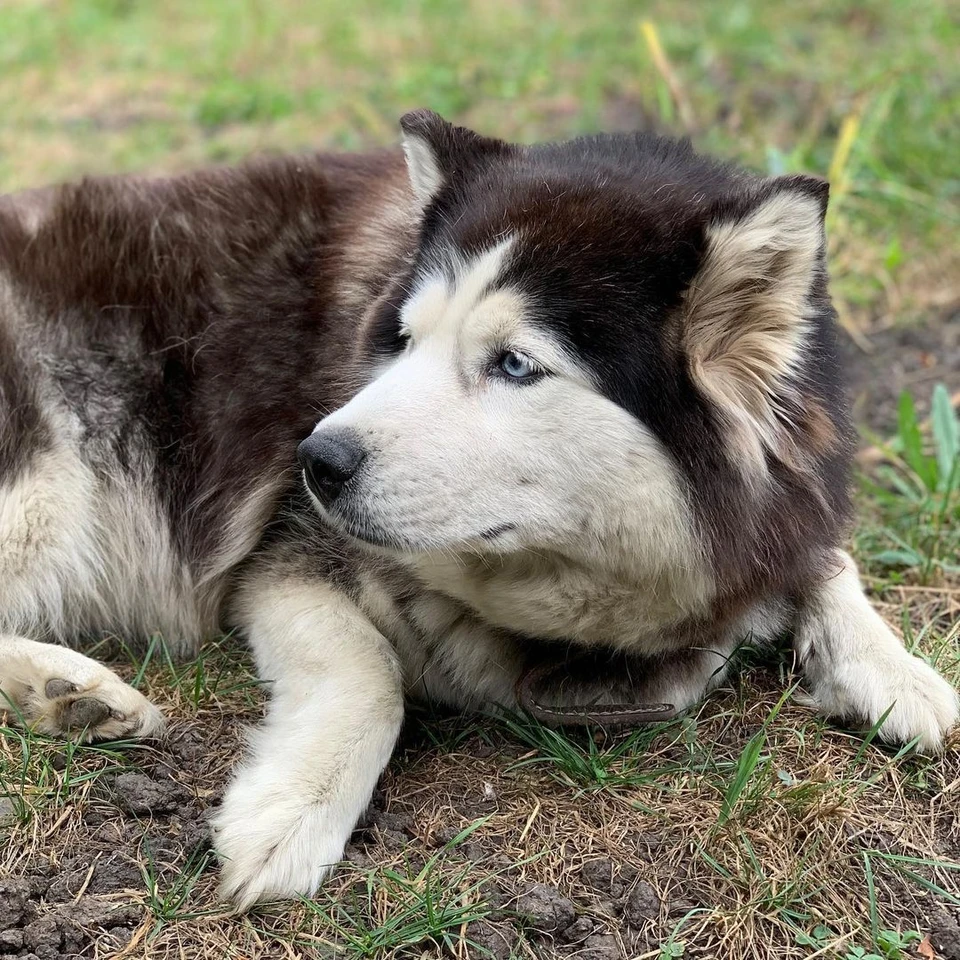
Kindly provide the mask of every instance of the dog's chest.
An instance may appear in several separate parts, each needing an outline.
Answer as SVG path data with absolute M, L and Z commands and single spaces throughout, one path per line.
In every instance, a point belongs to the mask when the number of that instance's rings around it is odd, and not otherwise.
M 416 574 L 431 590 L 462 603 L 476 620 L 493 628 L 525 636 L 651 653 L 671 646 L 671 629 L 702 612 L 679 585 L 664 578 L 629 583 L 591 570 L 558 563 L 491 562 L 487 557 L 475 560 L 418 560 Z
M 602 585 L 595 574 L 579 576 L 568 570 L 566 576 L 487 570 L 485 578 L 472 575 L 469 567 L 461 564 L 433 564 L 427 570 L 425 562 L 414 577 L 407 570 L 379 564 L 365 568 L 358 577 L 358 602 L 368 617 L 393 644 L 403 669 L 407 692 L 416 697 L 461 708 L 476 708 L 489 703 L 515 704 L 517 682 L 531 664 L 551 655 L 545 641 L 571 642 L 586 647 L 617 648 L 643 654 L 674 648 L 679 637 L 678 624 L 682 619 L 675 602 L 671 604 L 652 587 L 650 594 L 612 581 Z
M 513 633 L 481 620 L 458 599 L 426 588 L 403 570 L 366 569 L 358 576 L 358 603 L 377 628 L 391 641 L 402 667 L 407 691 L 416 697 L 457 707 L 477 707 L 488 702 L 509 703 L 526 659 L 523 640 Z

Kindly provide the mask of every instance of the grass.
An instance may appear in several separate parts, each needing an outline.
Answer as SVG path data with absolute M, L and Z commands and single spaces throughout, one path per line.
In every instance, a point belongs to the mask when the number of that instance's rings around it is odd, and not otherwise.
M 156 637 L 140 655 L 111 643 L 95 647 L 172 716 L 171 738 L 163 744 L 64 745 L 11 727 L 0 729 L 0 881 L 18 884 L 62 934 L 51 954 L 133 958 L 611 956 L 614 946 L 624 957 L 885 960 L 929 955 L 960 919 L 960 738 L 936 761 L 881 746 L 873 731 L 847 731 L 822 721 L 784 692 L 796 682 L 789 658 L 775 654 L 750 666 L 690 716 L 620 737 L 597 731 L 557 733 L 524 719 L 415 717 L 339 873 L 319 897 L 237 918 L 219 904 L 204 820 L 242 746 L 242 727 L 260 715 L 263 694 L 244 654 L 229 637 L 210 643 L 195 661 L 176 664 Z M 802 170 L 830 176 L 829 254 L 841 321 L 875 368 L 858 499 L 862 518 L 853 546 L 879 609 L 912 648 L 960 684 L 960 475 L 955 395 L 959 385 L 946 334 L 957 316 L 960 128 L 960 25 L 948 3 L 931 0 L 705 4 L 682 0 L 511 3 L 506 0 L 360 0 L 352 4 L 282 0 L 9 0 L 0 6 L 0 191 L 13 190 L 88 173 L 173 171 L 265 150 L 352 149 L 393 142 L 399 114 L 426 105 L 484 131 L 523 141 L 658 123 L 693 136 L 699 146 L 773 174 Z M 577 922 L 561 935 L 523 906 L 539 883 L 572 902 Z M 903 328 L 931 332 L 929 370 L 902 370 L 899 341 L 883 338 Z M 156 811 L 131 813 L 122 776 L 146 775 L 166 799 Z M 5 886 L 0 909 L 15 910 L 18 894 Z M 29 949 L 6 942 L 0 930 L 0 954 Z
M 956 58 L 960 29 L 946 2 L 825 1 L 783 6 L 744 1 L 731 5 L 605 0 L 585 5 L 546 0 L 537 3 L 365 0 L 349 5 L 324 0 L 305 5 L 263 0 L 176 0 L 160 5 L 143 0 L 77 0 L 66 5 L 34 0 L 10 0 L 0 10 L 0 183 L 10 190 L 87 172 L 175 169 L 211 161 L 234 160 L 254 149 L 351 148 L 394 140 L 398 115 L 421 104 L 507 137 L 530 140 L 604 128 L 630 128 L 652 120 L 693 133 L 704 147 L 776 173 L 803 169 L 833 176 L 837 278 L 853 310 L 881 301 L 899 310 L 905 299 L 920 310 L 944 288 L 943 258 L 951 256 L 948 239 L 960 223 L 956 172 L 958 91 Z M 916 283 L 921 272 L 933 285 Z
M 412 869 L 408 863 L 403 870 L 387 869 L 369 870 L 361 883 L 355 885 L 348 896 L 324 901 L 304 899 L 304 905 L 336 939 L 330 947 L 345 947 L 354 957 L 379 958 L 390 952 L 429 944 L 441 950 L 473 945 L 463 934 L 467 926 L 484 918 L 491 910 L 479 895 L 490 877 L 473 878 L 470 865 L 462 866 L 452 875 L 440 869 L 446 854 L 453 850 L 485 823 L 479 819 L 462 830 L 448 842 L 419 869 Z M 387 911 L 378 910 L 378 905 L 388 903 Z
M 960 903 L 960 857 L 952 828 L 960 770 L 960 742 L 939 760 L 919 758 L 825 723 L 784 693 L 783 661 L 770 660 L 725 688 L 688 718 L 618 737 L 547 731 L 531 720 L 421 719 L 410 726 L 368 821 L 351 844 L 348 863 L 318 898 L 270 906 L 246 918 L 234 917 L 215 900 L 216 870 L 203 840 L 203 811 L 215 798 L 239 745 L 240 722 L 258 716 L 257 687 L 247 687 L 244 655 L 225 641 L 220 651 L 237 665 L 233 693 L 194 704 L 158 657 L 143 673 L 144 688 L 175 718 L 170 742 L 133 751 L 129 744 L 68 748 L 29 733 L 4 731 L 2 792 L 22 798 L 31 813 L 8 821 L 0 869 L 31 876 L 51 861 L 63 871 L 82 858 L 77 881 L 65 891 L 72 906 L 89 864 L 109 851 L 99 844 L 105 826 L 123 838 L 116 848 L 138 871 L 123 887 L 80 896 L 81 902 L 132 903 L 142 911 L 126 956 L 160 957 L 257 956 L 482 956 L 501 935 L 517 956 L 565 956 L 574 945 L 557 942 L 517 910 L 518 899 L 535 883 L 547 884 L 572 900 L 591 934 L 618 937 L 626 956 L 806 957 L 810 955 L 895 957 L 893 936 L 929 935 L 931 917 Z M 186 788 L 185 808 L 132 819 L 116 795 L 116 776 L 133 770 Z M 630 890 L 640 879 L 654 890 L 656 912 L 624 924 Z M 610 864 L 614 883 L 597 883 L 596 864 Z M 107 930 L 99 931 L 99 956 L 112 956 Z M 193 754 L 180 751 L 191 735 L 199 746 Z
M 900 396 L 898 408 L 898 432 L 889 444 L 881 444 L 885 461 L 878 469 L 876 478 L 864 478 L 864 488 L 875 506 L 875 514 L 881 519 L 876 529 L 865 528 L 861 551 L 871 565 L 894 574 L 905 569 L 915 571 L 921 584 L 929 584 L 939 576 L 960 574 L 960 420 L 945 386 L 937 383 L 930 403 L 931 415 L 925 438 L 913 397 L 908 391 Z
M 187 907 L 191 894 L 201 877 L 211 864 L 214 856 L 212 850 L 200 848 L 191 851 L 166 884 L 148 844 L 145 844 L 144 857 L 141 867 L 146 896 L 146 906 L 155 923 L 151 935 L 159 933 L 166 925 L 176 921 L 197 919 L 219 910 L 195 911 Z
M 532 765 L 545 765 L 549 774 L 567 786 L 585 791 L 618 790 L 661 781 L 666 770 L 650 767 L 647 757 L 648 747 L 665 729 L 675 729 L 677 735 L 682 735 L 683 725 L 667 724 L 649 725 L 607 744 L 603 731 L 589 731 L 578 737 L 567 730 L 552 729 L 522 717 L 511 717 L 501 721 L 509 733 L 532 749 L 510 766 L 513 771 Z
M 18 726 L 0 725 L 0 798 L 7 801 L 0 822 L 15 823 L 22 827 L 29 827 L 38 812 L 60 810 L 83 799 L 100 778 L 108 778 L 131 769 L 136 762 L 136 753 L 143 746 L 134 741 L 115 741 L 104 744 L 84 744 L 54 740 Z

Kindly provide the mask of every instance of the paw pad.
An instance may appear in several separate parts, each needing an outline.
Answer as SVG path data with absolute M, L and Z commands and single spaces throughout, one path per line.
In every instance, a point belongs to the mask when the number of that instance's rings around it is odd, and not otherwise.
M 57 699 L 68 694 L 76 692 L 77 688 L 75 684 L 63 679 L 52 679 L 46 682 L 44 691 L 46 698 L 52 700 Z
M 77 731 L 87 728 L 93 728 L 102 723 L 111 716 L 111 709 L 106 703 L 91 697 L 82 697 L 68 703 L 60 712 L 61 726 L 66 730 Z

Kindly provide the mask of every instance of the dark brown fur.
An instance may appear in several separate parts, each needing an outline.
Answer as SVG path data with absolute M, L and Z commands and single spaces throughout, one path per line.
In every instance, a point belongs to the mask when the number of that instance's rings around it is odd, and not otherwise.
M 0 324 L 0 411 L 9 421 L 1 436 L 16 449 L 0 449 L 0 471 L 15 470 L 43 440 L 45 427 L 30 396 L 30 365 L 55 357 L 55 374 L 72 407 L 85 421 L 91 443 L 106 445 L 129 470 L 138 470 L 145 450 L 157 455 L 156 472 L 149 479 L 159 493 L 182 554 L 201 573 L 236 505 L 265 479 L 285 475 L 290 493 L 296 485 L 295 449 L 323 413 L 345 402 L 357 379 L 351 365 L 365 298 L 394 266 L 404 238 L 394 235 L 378 246 L 372 241 L 378 221 L 376 204 L 384 189 L 404 197 L 406 178 L 398 151 L 353 158 L 308 156 L 258 161 L 242 168 L 207 171 L 169 180 L 93 179 L 52 191 L 36 232 L 15 202 L 0 208 L 0 274 L 30 322 L 34 357 L 16 358 Z M 366 243 L 356 244 L 359 228 L 366 230 Z

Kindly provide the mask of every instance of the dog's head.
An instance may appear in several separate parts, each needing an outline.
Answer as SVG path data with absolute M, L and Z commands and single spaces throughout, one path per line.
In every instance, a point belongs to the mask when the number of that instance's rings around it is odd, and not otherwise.
M 300 450 L 309 488 L 328 521 L 359 539 L 404 553 L 499 554 L 533 551 L 630 571 L 673 570 L 710 565 L 713 508 L 721 501 L 738 524 L 738 500 L 756 505 L 789 487 L 783 477 L 814 477 L 837 442 L 838 425 L 830 418 L 830 310 L 824 275 L 825 183 L 808 177 L 759 178 L 697 156 L 687 144 L 644 134 L 593 138 L 526 148 L 483 137 L 421 110 L 401 120 L 410 181 L 422 215 L 421 239 L 409 272 L 394 280 L 362 324 L 362 348 L 371 379 L 346 405 L 321 421 Z

